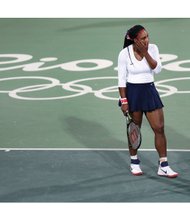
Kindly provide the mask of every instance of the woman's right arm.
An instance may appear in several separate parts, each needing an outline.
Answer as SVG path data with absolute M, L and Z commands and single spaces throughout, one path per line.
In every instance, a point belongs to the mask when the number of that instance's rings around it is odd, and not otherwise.
M 121 109 L 124 114 L 128 111 L 128 104 L 126 96 L 126 90 L 127 74 L 127 58 L 124 50 L 122 50 L 119 55 L 118 58 L 118 87 L 120 96 L 121 104 Z
M 119 87 L 119 92 L 121 99 L 120 97 L 121 105 L 121 109 L 124 115 L 126 114 L 127 111 L 128 113 L 128 102 L 126 96 L 126 87 Z

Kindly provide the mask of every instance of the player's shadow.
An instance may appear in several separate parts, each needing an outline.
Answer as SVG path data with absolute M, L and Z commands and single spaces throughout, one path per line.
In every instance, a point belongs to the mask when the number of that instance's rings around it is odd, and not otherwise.
M 168 145 L 172 147 L 170 148 L 174 147 L 180 150 L 181 149 L 189 149 L 190 141 L 190 136 L 188 137 L 184 135 L 177 132 L 174 128 L 167 126 L 166 129 L 166 133 Z
M 98 148 L 112 148 L 110 147 L 117 148 L 126 148 L 127 150 L 127 143 L 114 138 L 110 132 L 101 124 L 94 121 L 84 120 L 80 119 L 76 117 L 69 117 L 65 119 L 64 123 L 65 123 L 64 127 L 65 127 L 67 133 L 68 133 L 74 138 L 81 144 L 85 147 Z
M 80 143 L 79 146 L 83 145 L 81 146 L 84 148 L 88 148 L 92 149 L 97 148 L 102 149 L 94 152 L 103 158 L 103 160 L 110 164 L 111 167 L 123 169 L 126 171 L 128 169 L 127 158 L 128 152 L 124 153 L 124 156 L 118 152 L 120 148 L 128 150 L 127 140 L 126 138 L 126 142 L 119 140 L 114 138 L 110 132 L 101 124 L 94 121 L 84 120 L 80 119 L 76 117 L 68 117 L 64 122 L 64 129 L 66 129 L 66 132 L 70 134 L 75 140 Z M 110 154 L 105 154 L 103 150 L 109 148 L 118 149 L 118 151 L 114 151 L 108 153 Z

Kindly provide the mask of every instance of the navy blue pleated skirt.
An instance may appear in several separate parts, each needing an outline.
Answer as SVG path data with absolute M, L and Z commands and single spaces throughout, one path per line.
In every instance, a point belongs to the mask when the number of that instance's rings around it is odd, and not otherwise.
M 140 111 L 145 112 L 149 112 L 164 107 L 164 106 L 160 98 L 158 91 L 157 91 L 155 86 L 154 83 L 136 84 L 131 83 L 127 83 L 127 92 L 126 96 L 128 100 L 129 110 L 131 112 Z

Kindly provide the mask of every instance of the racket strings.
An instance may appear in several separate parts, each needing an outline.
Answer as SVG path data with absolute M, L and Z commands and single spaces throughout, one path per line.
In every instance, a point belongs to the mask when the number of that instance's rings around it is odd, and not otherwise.
M 134 150 L 135 149 L 136 149 L 140 147 L 141 141 L 141 134 L 139 126 L 134 123 L 135 122 L 130 122 L 128 125 L 127 131 L 128 133 L 128 137 L 130 144 Z

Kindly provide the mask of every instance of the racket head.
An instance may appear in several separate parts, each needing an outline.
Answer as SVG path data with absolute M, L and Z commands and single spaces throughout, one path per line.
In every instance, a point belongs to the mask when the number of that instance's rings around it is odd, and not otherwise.
M 142 140 L 142 138 L 141 134 L 140 127 L 136 124 L 135 123 L 130 116 L 128 112 L 126 114 L 127 136 L 128 140 L 130 144 L 133 149 L 138 149 L 140 147 Z
M 127 133 L 128 139 L 130 144 L 133 149 L 138 149 L 140 147 L 142 139 L 141 134 L 141 132 L 139 126 L 134 123 L 132 120 L 131 122 L 127 124 Z

